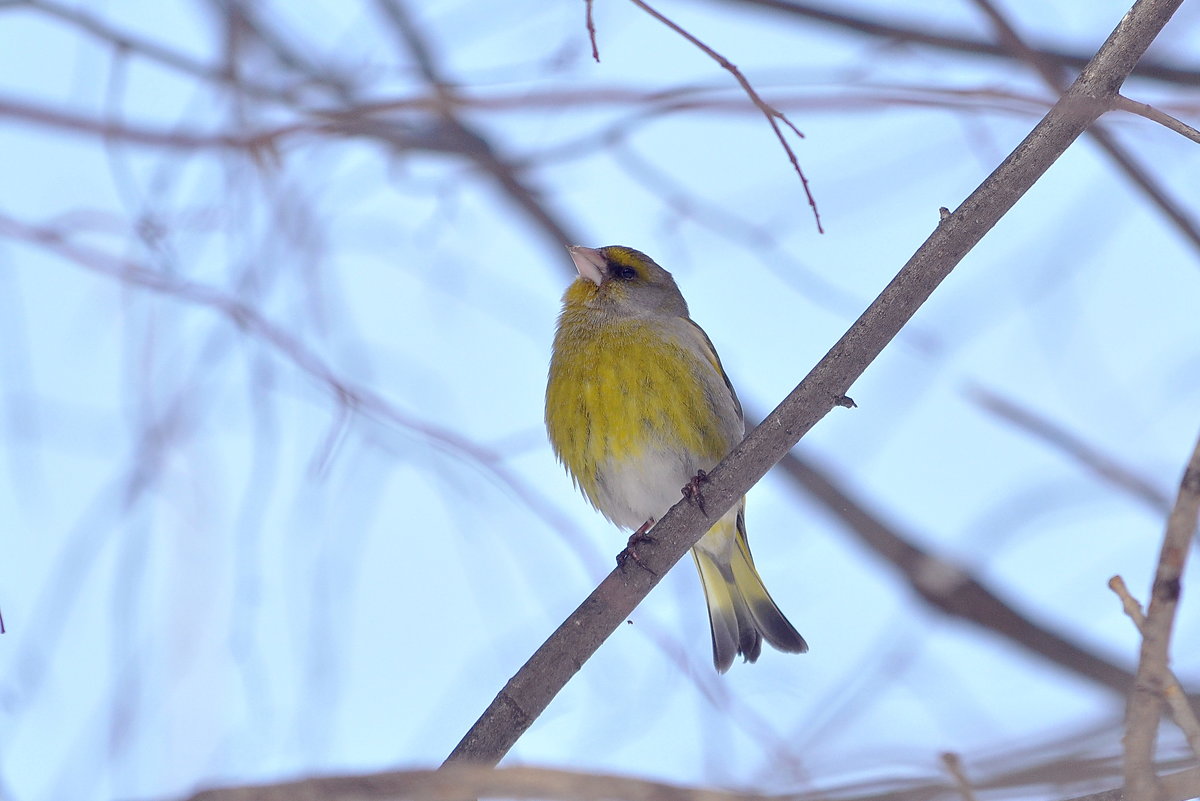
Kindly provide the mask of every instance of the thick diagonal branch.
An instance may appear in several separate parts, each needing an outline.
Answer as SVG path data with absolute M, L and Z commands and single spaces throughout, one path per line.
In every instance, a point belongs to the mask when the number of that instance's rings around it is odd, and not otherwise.
M 1126 77 L 1183 0 L 1138 0 L 1073 84 L 1034 129 L 953 214 L 945 218 L 881 294 L 783 402 L 711 472 L 705 490 L 707 515 L 690 502 L 679 502 L 656 524 L 654 542 L 639 544 L 636 559 L 625 559 L 545 642 L 507 684 L 449 756 L 447 764 L 468 761 L 492 764 L 498 762 L 570 679 L 664 575 L 720 516 L 790 450 L 793 445 L 842 399 L 850 387 L 962 259 L 1110 104 Z

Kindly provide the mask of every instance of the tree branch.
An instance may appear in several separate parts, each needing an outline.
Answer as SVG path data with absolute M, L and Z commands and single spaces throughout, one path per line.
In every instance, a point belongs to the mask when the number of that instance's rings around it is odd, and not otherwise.
M 1183 207 L 1167 194 L 1167 190 L 1123 147 L 1102 126 L 1094 126 L 1088 131 L 1089 135 L 1107 155 L 1196 249 L 1200 252 L 1200 228 Z M 973 0 L 994 25 L 1001 45 L 1010 48 L 1017 57 L 1025 61 L 1037 71 L 1052 89 L 1061 92 L 1066 82 L 1062 71 L 1027 44 L 1007 19 L 990 0 Z M 1120 106 L 1120 94 L 1110 98 L 1110 108 Z
M 420 26 L 401 0 L 378 0 L 378 5 L 386 20 L 412 56 L 424 80 L 444 102 L 440 106 L 439 136 L 463 144 L 461 152 L 483 170 L 542 233 L 551 241 L 563 247 L 581 241 L 541 200 L 538 192 L 527 184 L 521 170 L 501 153 L 480 131 L 457 115 L 454 104 L 450 101 L 454 94 L 452 84 L 443 74 Z
M 865 801 L 886 798 L 892 801 L 945 798 L 947 788 L 943 785 L 919 787 L 882 796 L 831 792 L 792 793 L 773 795 L 685 786 L 613 774 L 597 774 L 529 766 L 500 768 L 472 765 L 457 765 L 439 770 L 409 770 L 360 775 L 313 777 L 295 781 L 205 790 L 194 794 L 188 801 L 441 801 L 464 798 L 556 799 L 560 801 L 602 801 L 609 799 L 624 801 L 820 801 L 831 798 Z M 1200 767 L 1163 776 L 1164 801 L 1186 801 L 1200 793 Z M 1120 789 L 1075 797 L 1070 801 L 1123 801 Z M 978 788 L 1009 788 L 1013 785 L 977 782 Z
M 320 777 L 269 785 L 217 789 L 198 793 L 189 801 L 402 801 L 435 801 L 449 799 L 496 797 L 519 799 L 561 799 L 565 801 L 598 801 L 602 799 L 620 799 L 624 801 L 777 801 L 773 796 L 683 786 L 630 777 L 531 767 L 496 768 L 474 765 L 457 765 L 441 770 L 411 770 L 356 776 Z
M 1171 501 L 1167 494 L 1111 457 L 1065 428 L 1025 407 L 980 385 L 970 385 L 966 391 L 967 397 L 976 403 L 985 411 L 1041 441 L 1084 468 L 1101 481 L 1139 501 L 1156 514 L 1165 514 L 1170 510 Z
M 1191 768 L 1186 770 L 1163 776 L 1160 783 L 1161 794 L 1160 801 L 1186 801 L 1197 798 L 1200 794 L 1200 768 Z M 1111 790 L 1095 793 L 1070 799 L 1067 801 L 1133 801 L 1125 790 L 1119 788 Z
M 894 566 L 916 594 L 932 607 L 949 616 L 967 621 L 992 634 L 1001 637 L 1062 668 L 1122 695 L 1126 694 L 1133 681 L 1133 674 L 1072 642 L 1022 614 L 977 578 L 962 568 L 917 546 L 912 537 L 907 537 L 875 516 L 832 477 L 805 459 L 791 452 L 781 463 L 782 470 L 808 495 L 841 521 L 859 540 Z
M 1168 669 L 1163 674 L 1164 681 L 1163 696 L 1177 726 L 1182 730 L 1195 757 L 1200 758 L 1200 723 L 1189 703 L 1181 685 L 1173 672 Z M 1134 624 L 1140 634 L 1145 635 L 1145 617 L 1140 604 L 1129 591 L 1122 577 L 1118 575 L 1110 579 L 1109 586 L 1122 602 L 1123 609 Z
M 1156 801 L 1161 793 L 1153 768 L 1154 750 L 1168 672 L 1169 644 L 1180 593 L 1180 581 L 1191 543 L 1200 520 L 1200 439 L 1198 439 L 1183 474 L 1175 504 L 1168 518 L 1144 624 L 1140 660 L 1128 707 L 1125 738 L 1125 794 L 1132 801 Z
M 1132 100 L 1122 95 L 1118 95 L 1114 104 L 1114 108 L 1143 117 L 1164 126 L 1196 143 L 1200 143 L 1200 131 L 1148 104 Z
M 812 193 L 806 176 L 799 163 L 798 158 L 786 138 L 780 126 L 780 122 L 802 139 L 804 134 L 780 111 L 764 101 L 741 71 L 730 61 L 673 21 L 650 6 L 643 0 L 630 0 L 636 5 L 686 39 L 715 61 L 735 78 L 750 100 L 764 115 L 801 181 L 807 199 L 813 214 L 818 233 L 823 233 L 820 217 L 815 198 Z
M 902 44 L 913 44 L 945 51 L 1013 61 L 1015 55 L 1011 50 L 996 42 L 963 35 L 936 33 L 925 27 L 903 26 L 885 18 L 873 18 L 864 14 L 853 14 L 831 9 L 843 7 L 833 4 L 829 7 L 797 0 L 723 0 L 728 4 L 759 7 L 864 35 Z M 1190 87 L 1200 86 L 1200 69 L 1176 67 L 1151 59 L 1140 61 L 1131 74 L 1137 78 Z M 1036 48 L 1039 57 L 1061 68 L 1077 72 L 1088 64 L 1089 56 L 1054 49 Z

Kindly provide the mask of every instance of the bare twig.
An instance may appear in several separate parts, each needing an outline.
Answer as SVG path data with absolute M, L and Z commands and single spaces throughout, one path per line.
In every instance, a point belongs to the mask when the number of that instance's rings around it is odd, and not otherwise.
M 1160 778 L 1160 801 L 1186 801 L 1200 797 L 1200 768 L 1192 768 L 1171 774 L 1165 775 Z M 1072 798 L 1066 801 L 1134 801 L 1122 787 L 1110 790 Z
M 802 183 L 805 194 L 813 213 L 818 232 L 823 233 L 819 211 L 807 179 L 799 163 L 798 158 L 786 138 L 779 124 L 781 122 L 800 138 L 804 137 L 803 133 L 780 111 L 764 101 L 747 79 L 734 64 L 676 23 L 659 12 L 642 0 L 630 0 L 636 5 L 686 39 L 715 61 L 734 77 L 752 102 L 765 116 Z
M 529 767 L 496 768 L 467 764 L 432 770 L 399 771 L 360 776 L 321 777 L 277 784 L 210 790 L 196 794 L 190 801 L 330 801 L 335 798 L 344 801 L 433 801 L 443 799 L 498 797 L 520 799 L 560 799 L 564 801 L 596 801 L 600 799 L 623 799 L 627 801 L 776 801 L 774 796 L 683 786 L 623 776 Z
M 485 95 L 457 90 L 449 97 L 426 93 L 381 100 L 367 100 L 297 109 L 292 121 L 226 131 L 160 126 L 129 120 L 117 121 L 21 98 L 0 96 L 0 118 L 19 125 L 30 125 L 82 136 L 95 136 L 144 147 L 174 150 L 214 150 L 245 151 L 253 158 L 262 153 L 279 154 L 288 146 L 303 143 L 305 138 L 360 137 L 374 139 L 397 149 L 463 154 L 463 142 L 441 135 L 440 130 L 424 129 L 396 120 L 395 112 L 440 112 L 446 108 L 498 112 L 540 109 L 635 107 L 631 114 L 618 118 L 610 130 L 586 138 L 606 145 L 617 135 L 629 135 L 635 122 L 645 122 L 664 115 L 697 112 L 731 115 L 762 112 L 712 86 L 697 86 L 676 90 L 651 92 L 622 86 L 510 92 L 490 90 Z M 975 113 L 1002 112 L 1026 117 L 1044 113 L 1047 104 L 1037 97 L 983 87 L 966 89 L 863 82 L 836 95 L 802 91 L 776 95 L 777 107 L 818 111 L 850 112 L 888 107 L 949 109 Z M 578 158 L 582 150 L 579 140 L 570 140 L 561 146 L 538 153 L 539 163 L 565 157 Z M 516 166 L 528 166 L 523 159 Z
M 185 280 L 175 275 L 150 269 L 136 262 L 111 255 L 91 246 L 71 242 L 56 229 L 24 223 L 0 213 L 0 236 L 39 246 L 68 262 L 135 287 L 211 310 L 223 316 L 241 330 L 253 335 L 273 352 L 313 380 L 336 399 L 340 407 L 372 419 L 380 420 L 427 442 L 437 450 L 482 468 L 494 479 L 524 501 L 551 527 L 568 531 L 570 522 L 508 468 L 498 454 L 475 443 L 457 432 L 412 416 L 365 387 L 347 382 L 318 354 L 283 327 L 273 322 L 244 300 L 202 283 Z
M 596 30 L 593 13 L 593 0 L 585 0 L 585 9 L 586 25 L 592 50 L 592 55 L 595 61 L 599 64 L 600 60 L 596 37 Z
M 1114 100 L 1114 108 L 1137 115 L 1158 123 L 1171 130 L 1182 135 L 1195 142 L 1200 143 L 1200 131 L 1148 104 L 1135 101 L 1119 94 Z
M 1164 675 L 1164 698 L 1178 727 L 1182 730 L 1194 755 L 1200 759 L 1200 724 L 1176 676 L 1168 668 Z M 1125 613 L 1130 617 L 1138 631 L 1144 635 L 1145 629 L 1145 618 L 1140 604 L 1129 591 L 1122 577 L 1118 575 L 1111 578 L 1108 585 L 1121 600 Z
M 1139 162 L 1101 126 L 1093 126 L 1088 132 L 1090 136 L 1119 168 L 1144 194 L 1192 245 L 1195 250 L 1200 251 L 1200 226 L 1189 214 Z M 1051 88 L 1061 93 L 1067 82 L 1061 69 L 1027 44 L 1005 16 L 991 0 L 972 0 L 992 22 L 1001 45 L 1011 48 L 1013 53 L 1031 65 Z M 1115 94 L 1108 98 L 1109 108 L 1115 107 L 1119 95 Z
M 977 797 L 971 784 L 965 774 L 961 758 L 958 754 L 951 752 L 946 752 L 941 755 L 941 762 L 953 779 L 964 801 L 977 801 Z
M 993 42 L 964 35 L 938 34 L 926 28 L 906 27 L 893 21 L 843 13 L 792 0 L 729 0 L 729 4 L 765 7 L 847 30 L 896 42 L 915 44 L 947 51 L 994 58 L 1012 59 L 1011 51 Z M 213 82 L 224 82 L 228 79 L 220 71 L 193 59 L 181 51 L 170 50 L 151 40 L 142 38 L 129 31 L 118 29 L 79 8 L 62 4 L 53 0 L 23 0 L 22 7 L 54 17 L 113 47 L 124 49 L 166 67 Z M 1133 74 L 1142 79 L 1189 87 L 1200 86 L 1200 71 L 1147 59 L 1137 66 Z M 1048 49 L 1038 49 L 1042 56 L 1064 68 L 1078 70 L 1088 62 L 1085 54 Z M 263 97 L 280 96 L 281 90 L 274 86 L 252 84 L 242 75 L 234 89 Z M 290 97 L 294 90 L 286 90 Z
M 1181 588 L 1180 581 L 1200 515 L 1200 440 L 1198 438 L 1183 474 L 1175 504 L 1168 518 L 1142 633 L 1143 639 L 1135 684 L 1130 695 L 1125 732 L 1125 790 L 1130 801 L 1155 801 L 1159 792 L 1153 766 L 1155 745 L 1168 667 L 1170 638 Z
M 894 15 L 874 17 L 862 12 L 850 13 L 837 3 L 811 3 L 800 0 L 724 0 L 727 5 L 765 8 L 777 12 L 883 40 L 891 44 L 916 45 L 942 51 L 1009 60 L 1016 57 L 1012 50 L 994 41 L 974 37 L 968 34 L 941 33 L 926 26 L 897 24 Z M 1132 74 L 1138 78 L 1191 87 L 1200 86 L 1200 69 L 1179 67 L 1149 58 L 1139 62 Z M 1047 48 L 1037 48 L 1038 57 L 1072 73 L 1081 70 L 1089 61 L 1088 55 Z
M 918 545 L 919 538 L 910 535 L 885 522 L 829 473 L 793 452 L 779 464 L 786 475 L 809 496 L 842 522 L 853 535 L 896 568 L 916 594 L 934 609 L 957 619 L 967 621 L 992 634 L 1001 637 L 1058 666 L 1121 695 L 1126 695 L 1134 677 L 1131 673 L 1023 614 L 977 576 Z
M 710 474 L 705 493 L 706 511 L 687 501 L 679 502 L 656 524 L 654 542 L 634 545 L 637 559 L 625 559 L 561 625 L 510 680 L 450 754 L 446 763 L 499 761 L 574 674 L 689 548 L 829 411 L 971 249 L 1107 107 L 1123 81 L 1183 0 L 1137 0 L 1072 86 L 1020 144 L 947 220 L 943 220 L 875 301 L 767 419 L 754 429 Z
M 912 801 L 945 798 L 945 785 L 919 785 L 897 793 L 895 781 L 886 783 L 893 790 L 881 792 L 817 792 L 770 795 L 677 785 L 625 776 L 532 767 L 493 768 L 475 765 L 457 765 L 437 770 L 408 770 L 359 775 L 317 777 L 266 785 L 255 785 L 205 790 L 192 796 L 188 801 L 443 801 L 465 798 L 555 799 L 559 801 L 603 801 L 610 798 L 625 801 L 822 801 L 833 796 L 847 801 Z M 1200 767 L 1163 776 L 1164 801 L 1185 801 L 1200 794 Z M 1069 801 L 1123 801 L 1120 788 L 1073 798 Z M 1012 788 L 1012 784 L 980 782 L 979 787 Z M 1040 797 L 1047 797 L 1044 790 L 1036 793 Z M 1030 785 L 1015 785 L 1029 791 Z
M 468 121 L 458 116 L 452 102 L 455 93 L 452 80 L 444 74 L 419 24 L 401 0 L 377 0 L 380 9 L 399 39 L 416 61 L 420 74 L 443 102 L 439 110 L 440 124 L 436 126 L 435 139 L 456 143 L 455 149 L 489 175 L 503 192 L 549 240 L 565 246 L 581 240 L 570 231 L 567 224 L 542 201 L 540 192 L 530 184 L 522 170 L 502 153 L 500 148 Z
M 89 13 L 84 8 L 70 6 L 51 0 L 26 0 L 20 4 L 29 10 L 49 16 L 87 34 L 100 43 L 107 43 L 112 49 L 137 55 L 150 62 L 260 99 L 292 103 L 296 98 L 293 89 L 255 82 L 242 75 L 234 82 L 229 74 L 218 68 L 204 64 L 181 51 L 168 48 L 157 41 L 142 37 L 131 31 L 119 29 L 104 20 Z
M 1072 459 L 1101 480 L 1140 501 L 1153 512 L 1165 514 L 1170 509 L 1170 500 L 1167 495 L 1148 481 L 1076 435 L 1032 410 L 979 385 L 969 385 L 966 390 L 967 396 L 988 412 L 1030 434 Z
M 238 134 L 202 133 L 154 128 L 119 122 L 86 114 L 59 109 L 17 98 L 0 97 L 0 118 L 10 118 L 16 122 L 43 126 L 76 134 L 91 135 L 138 144 L 173 149 L 195 150 L 200 149 L 243 150 L 252 151 L 257 148 L 272 147 L 275 140 L 304 129 L 313 130 L 310 124 L 282 126 L 250 136 Z

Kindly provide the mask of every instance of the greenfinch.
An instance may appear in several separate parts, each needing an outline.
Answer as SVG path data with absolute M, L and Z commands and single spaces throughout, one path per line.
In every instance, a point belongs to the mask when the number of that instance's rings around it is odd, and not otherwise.
M 700 472 L 710 470 L 745 436 L 741 406 L 708 335 L 689 317 L 688 307 L 671 274 L 641 252 L 628 247 L 610 246 L 597 249 L 575 246 L 568 249 L 579 275 L 565 292 L 555 335 L 546 394 L 545 424 L 555 454 L 593 506 L 616 525 L 643 533 L 680 498 L 681 489 L 691 486 Z M 763 639 L 783 652 L 802 653 L 808 646 L 770 597 L 754 565 L 746 537 L 743 498 L 691 548 L 708 606 L 715 668 L 723 674 L 739 654 L 752 663 L 760 656 Z

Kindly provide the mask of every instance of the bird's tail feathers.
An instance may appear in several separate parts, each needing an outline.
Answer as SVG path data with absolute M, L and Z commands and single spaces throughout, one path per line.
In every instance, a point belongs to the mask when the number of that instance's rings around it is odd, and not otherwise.
M 808 650 L 807 644 L 773 601 L 754 566 L 744 535 L 739 527 L 727 561 L 697 546 L 692 551 L 701 579 L 708 607 L 712 634 L 714 665 L 723 674 L 732 664 L 736 656 L 741 655 L 749 662 L 755 662 L 760 654 L 763 639 L 781 652 L 802 653 Z

